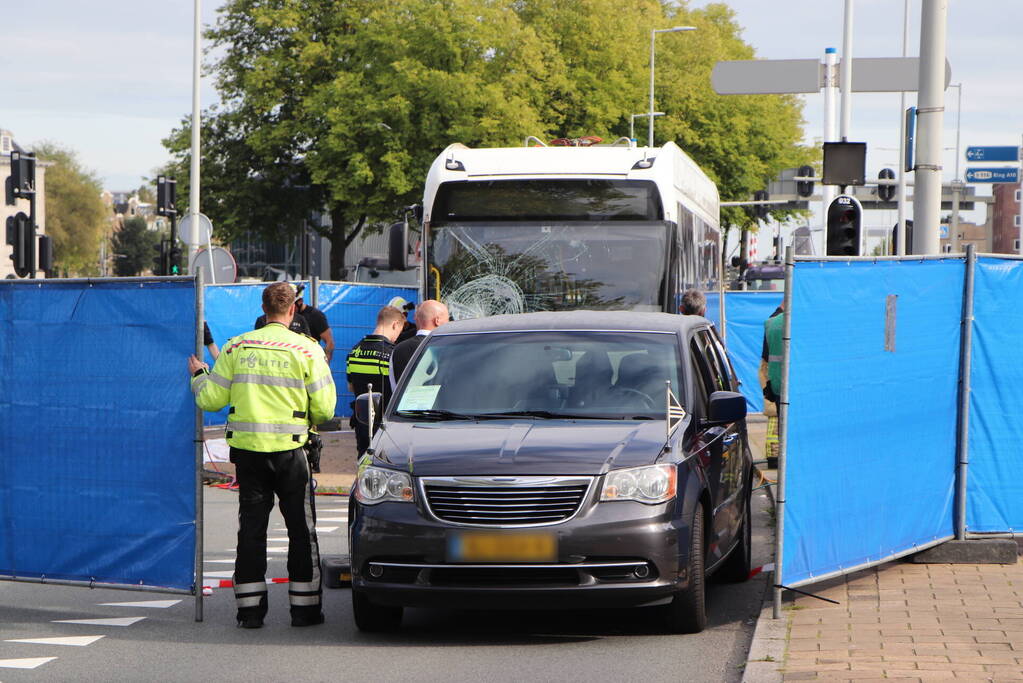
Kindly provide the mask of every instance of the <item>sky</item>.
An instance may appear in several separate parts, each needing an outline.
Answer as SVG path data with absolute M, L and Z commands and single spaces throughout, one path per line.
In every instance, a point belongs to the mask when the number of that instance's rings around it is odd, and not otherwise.
M 19 5 L 17 12 L 3 12 L 4 49 L 0 51 L 0 127 L 12 131 L 18 143 L 30 150 L 36 142 L 53 141 L 76 150 L 83 164 L 97 173 L 108 190 L 134 189 L 168 158 L 160 142 L 191 110 L 193 2 L 152 0 L 47 0 Z M 1019 0 L 949 0 L 947 52 L 954 82 L 962 82 L 961 152 L 969 145 L 1018 145 L 1023 134 L 1023 63 L 1018 51 L 1019 32 L 1023 22 L 1023 3 Z M 802 59 L 822 57 L 826 46 L 841 49 L 844 0 L 730 0 L 746 41 L 764 59 Z M 900 110 L 899 94 L 855 94 L 853 100 L 850 140 L 868 142 L 867 173 L 872 178 L 885 165 L 897 169 Z M 896 57 L 902 55 L 903 3 L 898 0 L 855 0 L 853 57 Z M 820 141 L 822 134 L 822 95 L 805 95 L 806 142 Z M 910 57 L 918 55 L 921 0 L 910 0 Z M 950 90 L 945 119 L 945 147 L 955 146 L 956 116 L 954 90 Z M 201 10 L 204 24 L 213 23 L 220 0 L 206 0 Z M 216 93 L 209 78 L 202 79 L 202 108 L 216 101 Z M 956 155 L 952 148 L 944 153 L 945 180 L 953 179 Z M 894 212 L 868 212 L 868 221 L 894 225 Z M 684 50 L 685 34 L 668 38 Z M 983 220 L 983 213 L 971 212 L 963 220 Z M 695 8 L 708 4 L 706 0 L 690 0 Z M 978 194 L 990 194 L 990 187 L 978 186 Z M 916 104 L 911 94 L 906 105 Z

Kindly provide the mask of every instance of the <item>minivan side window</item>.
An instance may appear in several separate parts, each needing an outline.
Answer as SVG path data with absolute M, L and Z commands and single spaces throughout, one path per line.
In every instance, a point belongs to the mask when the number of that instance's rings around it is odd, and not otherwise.
M 690 407 L 697 416 L 703 416 L 707 415 L 708 395 L 708 387 L 712 386 L 710 373 L 704 358 L 704 353 L 695 336 L 690 342 L 691 370 L 693 376 L 694 398 L 694 405 Z
M 704 356 L 708 363 L 712 378 L 713 391 L 732 391 L 732 386 L 730 369 L 726 359 L 722 356 L 720 346 L 712 332 L 708 330 L 697 331 L 697 337 L 704 352 Z

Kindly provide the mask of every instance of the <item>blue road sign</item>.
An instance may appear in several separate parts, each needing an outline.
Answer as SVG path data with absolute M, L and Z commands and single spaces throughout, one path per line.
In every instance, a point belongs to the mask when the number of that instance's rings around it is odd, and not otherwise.
M 973 167 L 966 170 L 966 182 L 971 183 L 1015 183 L 1019 182 L 1020 177 L 1018 168 L 1012 167 Z
M 971 161 L 1002 162 L 1017 162 L 1020 158 L 1018 146 L 969 146 L 966 152 L 966 160 Z

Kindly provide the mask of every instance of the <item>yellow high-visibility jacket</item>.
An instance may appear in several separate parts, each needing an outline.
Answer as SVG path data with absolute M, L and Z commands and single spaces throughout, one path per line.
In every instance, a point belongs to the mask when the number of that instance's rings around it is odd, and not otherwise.
M 211 372 L 199 374 L 192 379 L 192 390 L 198 406 L 205 411 L 217 411 L 230 404 L 226 436 L 229 444 L 237 448 L 260 452 L 278 452 L 297 448 L 307 441 L 309 427 L 332 418 L 335 410 L 336 389 L 322 349 L 313 339 L 295 333 L 278 323 L 270 323 L 264 327 L 230 339 L 224 347 Z

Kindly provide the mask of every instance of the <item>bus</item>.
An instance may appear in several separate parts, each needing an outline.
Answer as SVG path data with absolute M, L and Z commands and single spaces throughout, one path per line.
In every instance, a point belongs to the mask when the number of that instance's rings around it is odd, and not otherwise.
M 472 148 L 453 143 L 438 156 L 428 172 L 420 215 L 421 294 L 445 302 L 455 320 L 525 312 L 587 309 L 677 312 L 682 292 L 690 288 L 717 292 L 721 282 L 721 237 L 718 188 L 673 141 L 659 148 L 639 147 L 626 137 L 611 145 L 546 145 L 533 137 L 521 148 Z M 407 223 L 392 226 L 390 258 L 394 267 L 407 268 L 408 240 Z

